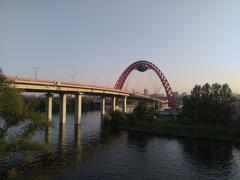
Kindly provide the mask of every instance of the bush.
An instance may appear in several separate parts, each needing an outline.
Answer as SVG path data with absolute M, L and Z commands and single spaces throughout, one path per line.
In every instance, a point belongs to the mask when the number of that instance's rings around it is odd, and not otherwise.
M 110 123 L 111 121 L 111 127 L 114 129 L 118 129 L 119 125 L 120 122 L 122 121 L 126 121 L 127 119 L 127 114 L 123 112 L 119 111 L 115 111 L 110 114 L 111 119 Z
M 16 179 L 18 174 L 17 170 L 14 168 L 13 168 L 9 170 L 7 174 L 8 179 Z
M 135 125 L 137 120 L 138 120 L 137 116 L 133 113 L 129 113 L 128 115 L 127 113 L 127 119 L 129 127 L 130 126 L 134 126 Z

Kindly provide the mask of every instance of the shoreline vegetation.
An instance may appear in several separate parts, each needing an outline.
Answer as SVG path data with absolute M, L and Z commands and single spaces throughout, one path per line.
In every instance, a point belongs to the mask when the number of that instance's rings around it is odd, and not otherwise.
M 124 129 L 134 131 L 169 136 L 173 136 L 197 138 L 201 138 L 213 140 L 219 140 L 240 142 L 240 128 L 238 121 L 234 121 L 232 117 L 233 115 L 231 105 L 235 100 L 235 98 L 230 87 L 226 84 L 221 85 L 216 83 L 211 85 L 207 83 L 204 86 L 196 85 L 192 90 L 190 95 L 183 98 L 182 109 L 178 116 L 161 117 L 159 112 L 149 109 L 148 110 L 144 104 L 139 104 L 136 108 L 133 113 L 112 112 L 109 117 L 105 117 L 105 121 L 108 126 L 109 123 L 111 127 Z
M 173 117 L 171 118 L 165 118 L 149 119 L 146 121 L 139 120 L 135 118 L 130 119 L 135 116 L 131 113 L 114 112 L 108 117 L 104 117 L 104 125 L 109 126 L 114 129 L 120 129 L 137 132 L 146 133 L 164 136 L 182 137 L 187 138 L 193 138 L 211 140 L 216 140 L 236 142 L 240 142 L 240 128 L 231 127 L 229 126 L 225 127 L 221 126 L 214 126 L 198 125 L 191 123 L 187 120 L 179 120 Z
M 6 81 L 6 78 L 2 72 L 0 67 L 0 116 L 3 120 L 0 124 L 0 166 L 4 167 L 5 162 L 11 162 L 11 164 L 5 168 L 0 168 L 0 178 L 16 178 L 21 171 L 22 167 L 16 166 L 15 161 L 17 155 L 23 159 L 21 165 L 27 167 L 33 162 L 36 154 L 42 154 L 48 156 L 52 151 L 52 147 L 45 143 L 36 142 L 31 139 L 38 132 L 43 132 L 48 129 L 51 125 L 46 117 L 43 113 L 34 110 L 35 105 L 34 101 L 29 102 L 25 102 L 24 98 L 19 90 L 14 88 L 10 87 Z M 15 128 L 19 129 L 11 135 L 11 131 Z M 11 136 L 11 138 L 8 137 Z

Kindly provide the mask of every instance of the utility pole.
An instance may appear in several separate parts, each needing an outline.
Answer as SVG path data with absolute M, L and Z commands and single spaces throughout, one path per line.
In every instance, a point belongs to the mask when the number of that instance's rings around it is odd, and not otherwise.
M 72 79 L 73 84 L 75 81 L 75 76 L 77 76 L 77 74 L 76 73 L 72 73 L 69 75 L 73 78 Z
M 39 67 L 33 67 L 35 74 L 35 79 L 36 81 L 38 77 L 38 73 Z
M 96 84 L 96 80 L 97 82 L 98 78 L 94 78 L 92 79 L 93 81 L 94 87 Z

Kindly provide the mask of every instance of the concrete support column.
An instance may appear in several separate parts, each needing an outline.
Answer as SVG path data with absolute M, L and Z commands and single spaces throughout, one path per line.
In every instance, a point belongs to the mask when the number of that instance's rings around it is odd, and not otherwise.
M 126 113 L 127 109 L 127 97 L 125 96 L 123 97 L 122 106 L 122 112 Z
M 116 97 L 113 97 L 112 100 L 112 110 L 113 112 L 116 111 Z
M 151 102 L 147 102 L 147 109 L 150 109 L 151 107 Z
M 53 95 L 49 93 L 48 93 L 44 96 L 46 96 L 46 114 L 49 121 L 53 120 L 52 119 L 52 105 Z
M 75 119 L 74 117 L 75 121 L 75 124 L 78 125 L 81 123 L 82 108 L 82 93 L 76 93 L 75 96 Z
M 101 114 L 102 116 L 105 115 L 105 107 L 106 97 L 102 97 L 101 100 Z
M 60 124 L 65 124 L 66 122 L 66 94 L 60 94 L 60 110 L 59 114 L 60 118 Z
M 150 102 L 150 109 L 154 109 L 155 107 L 154 106 L 154 102 Z
M 158 110 L 159 108 L 159 102 L 155 101 L 154 103 L 155 107 L 155 110 Z

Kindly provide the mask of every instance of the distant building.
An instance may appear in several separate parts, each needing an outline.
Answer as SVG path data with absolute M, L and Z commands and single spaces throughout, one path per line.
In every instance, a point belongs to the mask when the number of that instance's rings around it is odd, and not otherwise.
M 158 94 L 160 95 L 158 96 L 163 98 L 167 96 L 164 94 Z
M 187 96 L 187 93 L 185 92 L 181 93 L 177 92 L 173 92 L 174 97 L 178 99 L 182 99 L 184 96 Z
M 165 100 L 167 99 L 166 95 L 162 94 L 158 94 L 154 93 L 156 94 L 150 94 L 151 97 L 160 99 Z
M 177 92 L 173 92 L 173 96 L 176 97 L 180 96 L 179 95 L 179 93 Z
M 240 100 L 240 94 L 235 94 L 236 99 L 239 100 Z
M 183 97 L 187 96 L 188 94 L 185 92 L 184 92 L 180 95 Z
M 149 90 L 148 89 L 144 89 L 144 95 L 149 95 Z

